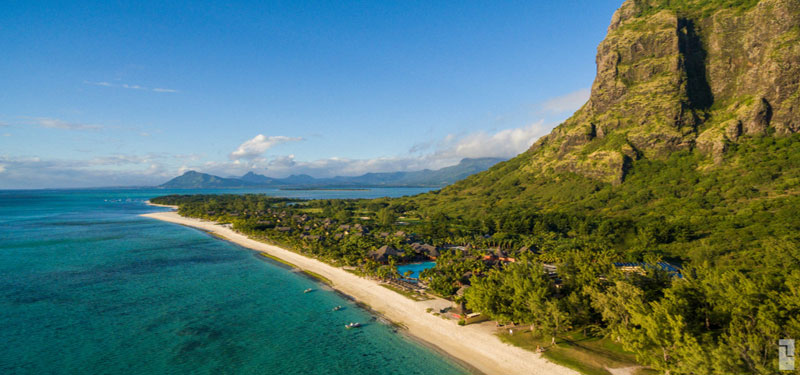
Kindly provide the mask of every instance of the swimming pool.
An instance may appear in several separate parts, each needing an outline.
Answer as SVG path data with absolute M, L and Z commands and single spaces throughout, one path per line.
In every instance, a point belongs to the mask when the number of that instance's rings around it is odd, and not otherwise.
M 436 262 L 430 261 L 429 262 L 415 263 L 408 264 L 402 265 L 396 267 L 398 272 L 402 275 L 404 275 L 406 271 L 412 271 L 412 273 L 409 277 L 409 279 L 418 279 L 420 272 L 426 269 L 433 268 L 436 264 Z

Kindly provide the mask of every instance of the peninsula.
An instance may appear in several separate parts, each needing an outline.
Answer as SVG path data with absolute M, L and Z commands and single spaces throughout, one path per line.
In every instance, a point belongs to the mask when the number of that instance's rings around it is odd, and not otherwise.
M 290 263 L 305 271 L 309 271 L 319 275 L 330 281 L 333 288 L 367 305 L 392 321 L 407 327 L 409 334 L 422 340 L 483 373 L 492 374 L 577 374 L 577 372 L 550 362 L 535 353 L 504 343 L 495 335 L 496 329 L 494 323 L 487 323 L 459 326 L 456 321 L 442 319 L 428 311 L 436 311 L 451 306 L 451 302 L 438 297 L 423 301 L 415 301 L 384 287 L 377 281 L 357 276 L 345 270 L 276 246 L 257 241 L 216 222 L 180 216 L 176 211 L 145 214 L 141 216 L 196 228 L 217 235 L 241 246 L 267 254 Z
M 513 336 L 500 335 L 500 339 L 544 354 L 541 356 L 586 373 L 608 374 L 610 367 L 642 366 L 662 373 L 776 373 L 780 338 L 800 337 L 800 0 L 626 1 L 613 16 L 606 37 L 597 49 L 597 73 L 588 102 L 523 153 L 439 190 L 408 197 L 374 200 L 312 200 L 311 202 L 254 195 L 167 196 L 154 199 L 157 203 L 178 204 L 182 215 L 231 224 L 236 231 L 384 280 L 403 280 L 395 265 L 435 259 L 435 265 L 419 274 L 426 290 L 459 304 L 465 314 L 480 314 L 505 324 L 527 327 Z M 478 362 L 544 363 L 498 356 L 503 350 L 490 349 L 498 340 L 487 331 L 455 345 L 490 345 L 466 356 Z M 441 332 L 430 340 L 438 344 L 456 332 L 478 332 L 480 326 L 420 326 L 426 332 Z M 514 358 L 537 358 L 534 353 L 514 351 Z M 390 314 L 414 310 L 392 305 Z

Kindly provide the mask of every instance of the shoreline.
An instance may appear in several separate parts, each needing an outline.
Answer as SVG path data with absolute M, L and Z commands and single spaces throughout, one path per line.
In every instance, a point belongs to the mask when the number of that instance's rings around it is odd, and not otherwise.
M 148 200 L 144 202 L 147 205 L 156 207 L 160 207 L 169 208 L 176 211 L 178 210 L 178 206 L 172 205 L 168 205 L 152 203 L 152 202 Z
M 398 324 L 406 328 L 397 330 L 415 341 L 449 358 L 469 371 L 488 374 L 578 374 L 573 370 L 553 363 L 532 352 L 502 342 L 494 333 L 496 329 L 493 323 L 489 322 L 458 327 L 456 320 L 446 320 L 427 312 L 430 307 L 434 312 L 451 305 L 451 302 L 437 297 L 424 301 L 415 301 L 381 286 L 378 282 L 357 276 L 342 269 L 292 251 L 257 241 L 214 222 L 180 216 L 174 211 L 144 214 L 140 216 L 196 228 L 245 248 L 260 252 L 294 265 L 298 270 L 312 272 L 330 281 L 332 289 L 361 305 L 369 311 L 394 324 Z M 177 207 L 158 205 L 175 209 Z

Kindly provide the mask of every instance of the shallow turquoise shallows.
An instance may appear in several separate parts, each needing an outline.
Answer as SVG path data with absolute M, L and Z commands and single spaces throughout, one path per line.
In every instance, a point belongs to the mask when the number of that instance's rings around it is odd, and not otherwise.
M 0 191 L 0 374 L 428 374 L 455 374 L 467 372 L 455 363 L 398 334 L 339 295 L 298 274 L 245 249 L 196 230 L 137 216 L 157 210 L 144 204 L 145 199 L 171 192 L 163 190 L 79 190 L 71 191 Z M 379 189 L 369 191 L 329 192 L 265 191 L 269 193 L 309 197 L 352 197 L 393 196 L 424 191 L 419 189 Z M 347 322 L 362 322 L 364 328 L 351 330 L 343 329 Z M 335 312 L 331 309 L 339 304 L 346 308 Z M 302 293 L 306 288 L 314 288 L 314 293 Z

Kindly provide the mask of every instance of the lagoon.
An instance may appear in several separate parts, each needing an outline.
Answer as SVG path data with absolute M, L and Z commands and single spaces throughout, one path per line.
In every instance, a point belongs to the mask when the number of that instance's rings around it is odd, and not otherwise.
M 456 363 L 402 336 L 348 300 L 312 280 L 236 245 L 215 238 L 197 230 L 143 218 L 137 215 L 158 210 L 143 204 L 148 198 L 174 192 L 163 190 L 130 189 L 118 190 L 0 191 L 0 319 L 5 323 L 0 335 L 0 372 L 22 374 L 47 373 L 182 373 L 381 374 L 458 374 L 467 372 Z M 365 324 L 359 330 L 345 330 L 343 325 L 354 320 Z M 356 197 L 364 191 L 335 192 Z M 337 305 L 345 306 L 341 311 L 331 311 Z M 307 288 L 315 289 L 314 293 L 302 293 Z M 308 193 L 319 198 L 324 192 Z

